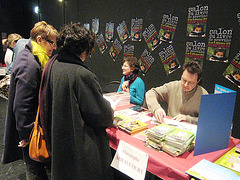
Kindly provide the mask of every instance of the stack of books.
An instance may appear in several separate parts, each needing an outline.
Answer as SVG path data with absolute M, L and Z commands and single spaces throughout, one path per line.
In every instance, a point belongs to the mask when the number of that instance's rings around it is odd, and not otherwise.
M 164 144 L 162 150 L 170 154 L 175 157 L 180 155 L 189 150 L 193 149 L 194 145 L 195 135 L 193 132 L 188 131 L 176 128 L 177 129 L 167 135 L 165 139 L 165 143 Z
M 236 145 L 235 150 L 237 153 L 240 153 L 240 143 Z
M 189 150 L 193 149 L 194 146 L 195 134 L 192 132 L 180 129 L 176 127 L 168 125 L 164 123 L 147 130 L 147 139 L 145 143 L 145 146 L 150 147 L 156 150 L 160 151 L 164 151 L 171 155 L 175 157 L 180 155 Z
M 147 130 L 147 139 L 145 143 L 146 146 L 153 148 L 159 151 L 161 150 L 165 140 L 165 138 L 167 135 L 168 134 L 176 129 L 177 128 L 166 124 L 161 124 L 159 125 Z

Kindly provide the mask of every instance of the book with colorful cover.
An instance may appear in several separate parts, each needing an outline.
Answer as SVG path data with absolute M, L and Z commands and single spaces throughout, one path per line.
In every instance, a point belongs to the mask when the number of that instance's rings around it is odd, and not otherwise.
M 150 25 L 146 28 L 145 29 L 143 32 L 143 36 L 145 40 L 145 41 L 147 44 L 148 48 L 152 51 L 158 47 L 160 43 L 159 34 L 158 34 L 156 29 L 154 25 L 152 24 Z
M 119 37 L 120 41 L 124 44 L 130 37 L 130 34 L 128 30 L 127 25 L 125 21 L 121 21 L 123 22 L 121 23 L 117 26 L 117 30 Z
M 108 22 L 110 23 L 106 23 L 105 35 L 106 41 L 107 42 L 113 42 L 114 32 L 114 23 L 112 22 Z
M 113 60 L 114 62 L 122 49 L 122 46 L 119 40 L 117 39 L 115 39 L 109 51 L 109 53 L 111 57 Z
M 189 141 L 189 139 L 192 139 L 192 137 L 195 137 L 195 134 L 192 132 L 180 129 L 175 129 L 177 130 L 173 131 L 167 135 L 165 139 L 167 140 L 165 141 L 174 141 L 178 142 L 185 143 Z
M 131 22 L 131 33 L 132 41 L 141 41 L 142 37 L 142 29 L 143 19 L 141 18 L 138 19 L 137 17 L 136 19 L 132 19 Z
M 235 150 L 236 152 L 240 153 L 240 143 L 236 145 Z
M 239 172 L 240 172 L 240 154 L 235 151 L 235 147 L 233 148 L 226 153 L 221 159 L 221 160 L 218 164 L 224 167 L 226 167 L 231 170 L 233 170 Z
M 147 49 L 145 49 L 140 58 L 138 61 L 139 61 L 140 67 L 141 72 L 145 75 L 154 61 L 155 60 L 153 56 L 151 54 Z
M 230 170 L 221 166 L 204 159 L 202 159 L 202 160 L 186 171 L 186 173 L 193 177 L 197 178 L 201 180 L 215 179 L 218 180 L 239 180 L 240 178 L 239 176 Z
M 124 122 L 131 122 L 134 120 L 129 117 L 124 115 L 114 115 L 113 127 L 116 127 L 116 129 L 119 125 L 120 124 Z
M 133 120 L 129 122 L 124 121 L 120 122 L 118 126 L 119 129 L 124 131 L 125 132 L 129 134 L 132 134 L 137 132 L 142 131 L 146 129 L 147 129 L 148 125 L 147 123 L 142 122 L 138 120 Z
M 92 31 L 96 36 L 99 32 L 99 18 L 96 18 L 92 19 Z
M 128 57 L 134 57 L 134 46 L 129 44 L 125 45 L 124 44 L 123 58 L 124 59 L 126 59 Z
M 102 54 L 106 51 L 107 47 L 107 45 L 104 38 L 102 33 L 96 38 L 96 42 L 100 51 Z
M 148 129 L 147 132 L 148 137 L 152 136 L 153 137 L 160 140 L 166 136 L 168 134 L 172 132 L 177 128 L 172 126 L 162 123 L 164 124 L 161 124 L 152 128 Z

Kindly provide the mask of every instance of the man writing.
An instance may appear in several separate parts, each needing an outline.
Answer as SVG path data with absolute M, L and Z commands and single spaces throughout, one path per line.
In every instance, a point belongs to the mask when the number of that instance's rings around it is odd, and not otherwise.
M 153 112 L 155 117 L 158 122 L 163 123 L 165 118 L 166 114 L 164 110 L 158 102 L 168 102 L 168 116 L 173 117 L 174 120 L 181 121 L 186 121 L 193 124 L 197 124 L 201 99 L 201 94 L 208 94 L 206 90 L 198 84 L 201 80 L 202 76 L 202 71 L 200 66 L 196 61 L 191 61 L 183 64 L 183 72 L 180 81 L 175 81 L 167 83 L 162 86 L 155 88 L 150 89 L 146 94 L 146 102 L 149 110 Z

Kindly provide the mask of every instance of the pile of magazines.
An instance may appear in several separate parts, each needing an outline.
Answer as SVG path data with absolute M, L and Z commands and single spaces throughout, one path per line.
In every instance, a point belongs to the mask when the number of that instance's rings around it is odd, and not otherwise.
M 189 150 L 193 149 L 194 145 L 195 134 L 192 132 L 184 130 L 165 124 L 161 124 L 159 125 L 147 130 L 147 139 L 145 145 L 159 151 L 164 151 L 173 156 L 178 156 Z

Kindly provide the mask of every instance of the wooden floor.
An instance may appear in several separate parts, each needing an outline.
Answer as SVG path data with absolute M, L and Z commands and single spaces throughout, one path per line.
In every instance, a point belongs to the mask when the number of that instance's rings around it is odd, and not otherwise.
M 24 180 L 26 179 L 25 174 L 25 166 L 23 162 L 24 161 L 18 161 L 4 165 L 0 164 L 0 180 Z M 0 157 L 2 157 L 3 145 L 4 128 L 6 113 L 7 101 L 0 97 L 0 146 L 1 144 L 0 151 Z

